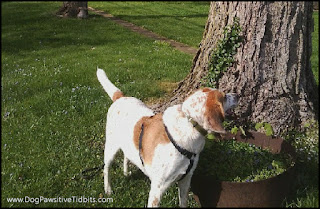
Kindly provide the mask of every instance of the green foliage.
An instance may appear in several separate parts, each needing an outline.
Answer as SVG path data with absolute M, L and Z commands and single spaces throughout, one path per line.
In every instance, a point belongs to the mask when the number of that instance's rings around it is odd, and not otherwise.
M 272 136 L 274 134 L 273 129 L 271 125 L 271 124 L 264 122 L 260 123 L 256 123 L 255 128 L 257 131 L 261 130 L 263 128 L 264 131 L 267 136 Z
M 284 139 L 288 140 L 294 146 L 297 153 L 296 174 L 296 181 L 293 182 L 294 186 L 294 189 L 291 196 L 287 198 L 286 203 L 286 207 L 319 207 L 319 125 L 318 121 L 311 120 L 306 123 L 306 130 L 303 132 L 299 132 L 295 130 L 288 132 Z
M 255 129 L 258 130 L 262 127 L 263 127 L 263 123 L 258 123 L 255 125 Z
M 235 134 L 239 131 L 241 131 L 241 134 L 245 136 L 247 135 L 246 132 L 250 130 L 254 130 L 265 133 L 268 136 L 273 136 L 274 133 L 271 124 L 264 122 L 258 123 L 248 122 L 239 124 L 239 122 L 234 120 L 225 120 L 223 124 L 225 129 L 233 134 Z
M 231 129 L 230 133 L 234 134 L 238 134 L 236 133 L 240 130 L 242 135 L 246 136 L 246 133 L 242 126 L 236 126 L 236 125 Z
M 207 135 L 207 139 L 211 140 L 215 140 L 216 138 L 214 134 L 210 133 Z
M 230 132 L 233 134 L 237 134 L 237 133 L 239 129 L 237 126 L 234 126 L 231 130 Z
M 234 62 L 234 57 L 233 57 L 236 53 L 241 44 L 243 38 L 240 36 L 241 30 L 240 24 L 239 22 L 239 18 L 235 17 L 232 26 L 228 25 L 224 28 L 223 37 L 222 39 L 218 41 L 217 46 L 212 53 L 211 58 L 208 69 L 208 73 L 204 80 L 204 86 L 216 88 L 217 87 L 217 83 L 220 78 Z
M 219 180 L 226 181 L 244 182 L 261 180 L 266 179 L 284 172 L 287 169 L 292 165 L 292 160 L 290 156 L 284 153 L 278 154 L 273 154 L 267 150 L 247 143 L 239 142 L 232 140 L 224 140 L 220 142 L 210 140 L 206 142 L 205 149 L 201 154 L 198 166 L 195 172 L 198 174 L 209 175 Z M 222 165 L 228 165 L 226 166 L 220 166 Z

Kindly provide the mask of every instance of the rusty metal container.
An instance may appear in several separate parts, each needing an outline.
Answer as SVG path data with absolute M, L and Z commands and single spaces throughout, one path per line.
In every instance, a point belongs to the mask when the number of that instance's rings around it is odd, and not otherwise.
M 263 180 L 252 182 L 238 182 L 218 181 L 209 176 L 193 175 L 191 183 L 191 191 L 193 192 L 195 200 L 203 207 L 280 207 L 283 200 L 289 193 L 294 180 L 294 166 L 292 166 L 284 172 L 276 176 Z M 262 148 L 269 148 L 271 153 L 286 153 L 291 155 L 292 159 L 296 160 L 296 154 L 294 148 L 280 137 L 274 138 L 261 133 L 252 131 L 245 137 L 238 132 L 237 135 L 227 134 L 224 138 L 233 138 L 237 141 L 253 144 Z

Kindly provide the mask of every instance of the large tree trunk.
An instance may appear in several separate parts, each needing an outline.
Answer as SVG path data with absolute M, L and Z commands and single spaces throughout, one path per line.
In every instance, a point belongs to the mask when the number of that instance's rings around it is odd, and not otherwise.
M 83 18 L 83 19 L 88 17 L 88 2 L 86 1 L 64 1 L 62 6 L 56 14 L 63 17 L 74 17 Z
M 167 107 L 181 102 L 195 89 L 201 87 L 201 81 L 207 73 L 212 51 L 216 46 L 218 40 L 222 38 L 224 27 L 233 23 L 234 17 L 238 17 L 242 30 L 243 42 L 234 57 L 236 61 L 222 76 L 217 84 L 218 88 L 226 92 L 234 92 L 240 94 L 240 105 L 235 109 L 240 121 L 267 122 L 271 124 L 276 134 L 285 133 L 288 129 L 302 127 L 304 122 L 310 119 L 314 119 L 318 113 L 318 88 L 311 70 L 310 58 L 311 54 L 311 32 L 313 31 L 312 2 L 287 2 L 273 1 L 271 2 L 211 2 L 209 14 L 204 33 L 199 49 L 193 61 L 193 65 L 190 73 L 178 86 L 169 100 L 153 108 L 157 111 L 162 111 Z

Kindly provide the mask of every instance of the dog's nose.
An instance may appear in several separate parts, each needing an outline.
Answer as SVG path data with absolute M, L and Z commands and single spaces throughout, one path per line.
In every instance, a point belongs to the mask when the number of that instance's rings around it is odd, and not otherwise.
M 234 100 L 239 101 L 239 95 L 235 93 L 231 93 L 232 98 L 234 98 Z

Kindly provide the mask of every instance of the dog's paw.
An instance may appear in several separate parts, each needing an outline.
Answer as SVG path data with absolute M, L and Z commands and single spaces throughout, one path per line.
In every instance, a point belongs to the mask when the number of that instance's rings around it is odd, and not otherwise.
M 111 195 L 113 193 L 111 188 L 112 187 L 109 186 L 105 187 L 105 194 L 107 195 Z
M 131 171 L 127 172 L 129 171 L 124 171 L 124 176 L 128 177 L 129 176 L 133 173 Z

